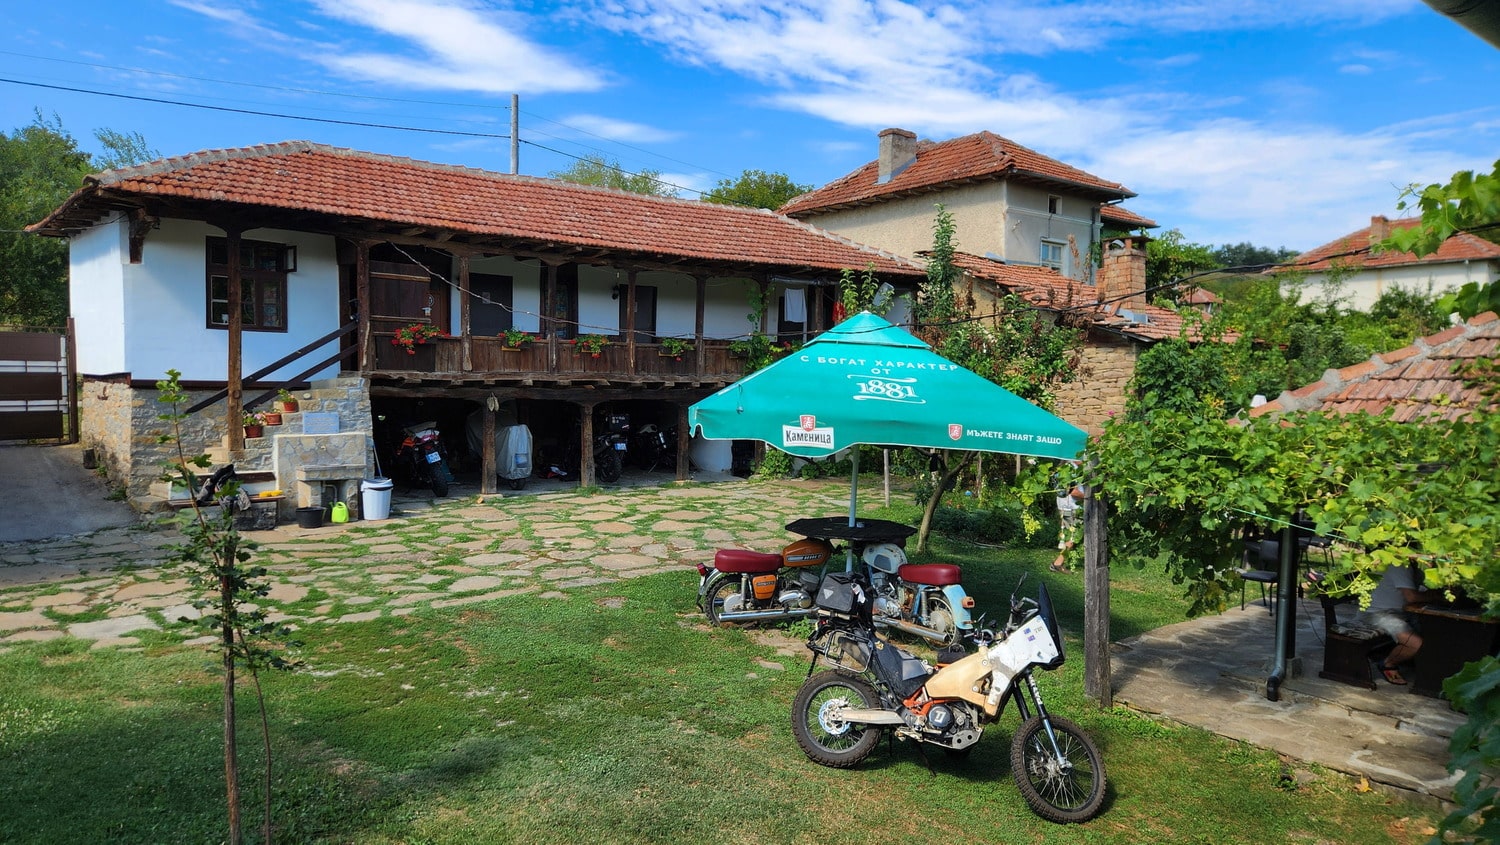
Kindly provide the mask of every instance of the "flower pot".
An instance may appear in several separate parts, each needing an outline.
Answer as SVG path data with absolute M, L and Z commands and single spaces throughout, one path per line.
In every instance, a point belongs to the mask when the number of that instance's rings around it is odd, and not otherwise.
M 244 435 L 246 439 L 260 438 L 263 434 L 263 425 L 247 425 L 242 428 L 244 428 Z
M 323 523 L 324 509 L 319 507 L 303 507 L 296 510 L 296 517 L 299 527 L 306 528 L 316 528 L 321 527 Z
M 296 413 L 299 409 L 299 405 L 297 400 L 277 400 L 274 405 L 280 413 Z
M 283 420 L 282 413 L 278 412 L 263 412 L 262 418 L 265 425 L 272 426 L 281 425 Z

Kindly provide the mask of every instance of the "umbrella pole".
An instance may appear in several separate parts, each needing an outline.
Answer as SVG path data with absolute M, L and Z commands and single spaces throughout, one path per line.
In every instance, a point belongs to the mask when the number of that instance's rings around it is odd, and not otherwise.
M 856 526 L 856 510 L 859 472 L 859 447 L 854 445 L 851 460 L 852 467 L 851 490 L 848 523 L 850 527 Z M 846 547 L 846 572 L 852 572 L 854 568 L 854 555 L 852 543 Z

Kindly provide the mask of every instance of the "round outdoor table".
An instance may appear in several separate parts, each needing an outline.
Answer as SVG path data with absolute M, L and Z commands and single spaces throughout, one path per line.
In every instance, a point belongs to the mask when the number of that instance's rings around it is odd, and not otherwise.
M 785 525 L 786 530 L 809 538 L 839 539 L 857 542 L 890 542 L 903 540 L 917 532 L 918 528 L 889 520 L 871 519 L 857 519 L 852 526 L 846 517 L 807 518 L 799 519 Z

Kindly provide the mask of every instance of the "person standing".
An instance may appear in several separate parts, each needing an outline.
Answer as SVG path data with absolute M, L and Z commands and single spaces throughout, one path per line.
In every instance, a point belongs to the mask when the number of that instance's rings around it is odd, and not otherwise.
M 1058 554 L 1049 567 L 1053 572 L 1064 572 L 1069 570 L 1067 555 L 1076 545 L 1081 532 L 1082 501 L 1084 494 L 1082 488 L 1071 481 L 1071 469 L 1076 469 L 1077 462 L 1069 461 L 1069 470 L 1063 470 L 1054 476 L 1056 489 L 1056 505 L 1060 521 L 1058 537 Z

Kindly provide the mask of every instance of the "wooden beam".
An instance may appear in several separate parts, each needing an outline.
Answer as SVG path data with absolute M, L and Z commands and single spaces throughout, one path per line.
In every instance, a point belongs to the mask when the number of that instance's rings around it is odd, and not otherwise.
M 462 367 L 465 372 L 473 371 L 471 327 L 471 297 L 469 293 L 469 268 L 470 260 L 468 254 L 457 254 L 456 282 L 459 295 L 459 308 L 460 338 L 462 354 Z
M 375 368 L 375 354 L 373 346 L 372 322 L 370 318 L 372 311 L 372 298 L 370 286 L 370 267 L 369 254 L 370 242 L 366 240 L 356 240 L 356 293 L 359 325 L 358 336 L 359 351 L 357 358 L 359 372 L 369 372 Z
M 228 358 L 226 366 L 227 395 L 226 406 L 226 421 L 229 449 L 233 452 L 244 449 L 244 433 L 242 421 L 243 388 L 241 378 L 242 355 L 243 310 L 241 267 L 240 268 L 241 232 L 238 228 L 225 228 L 228 266 Z

